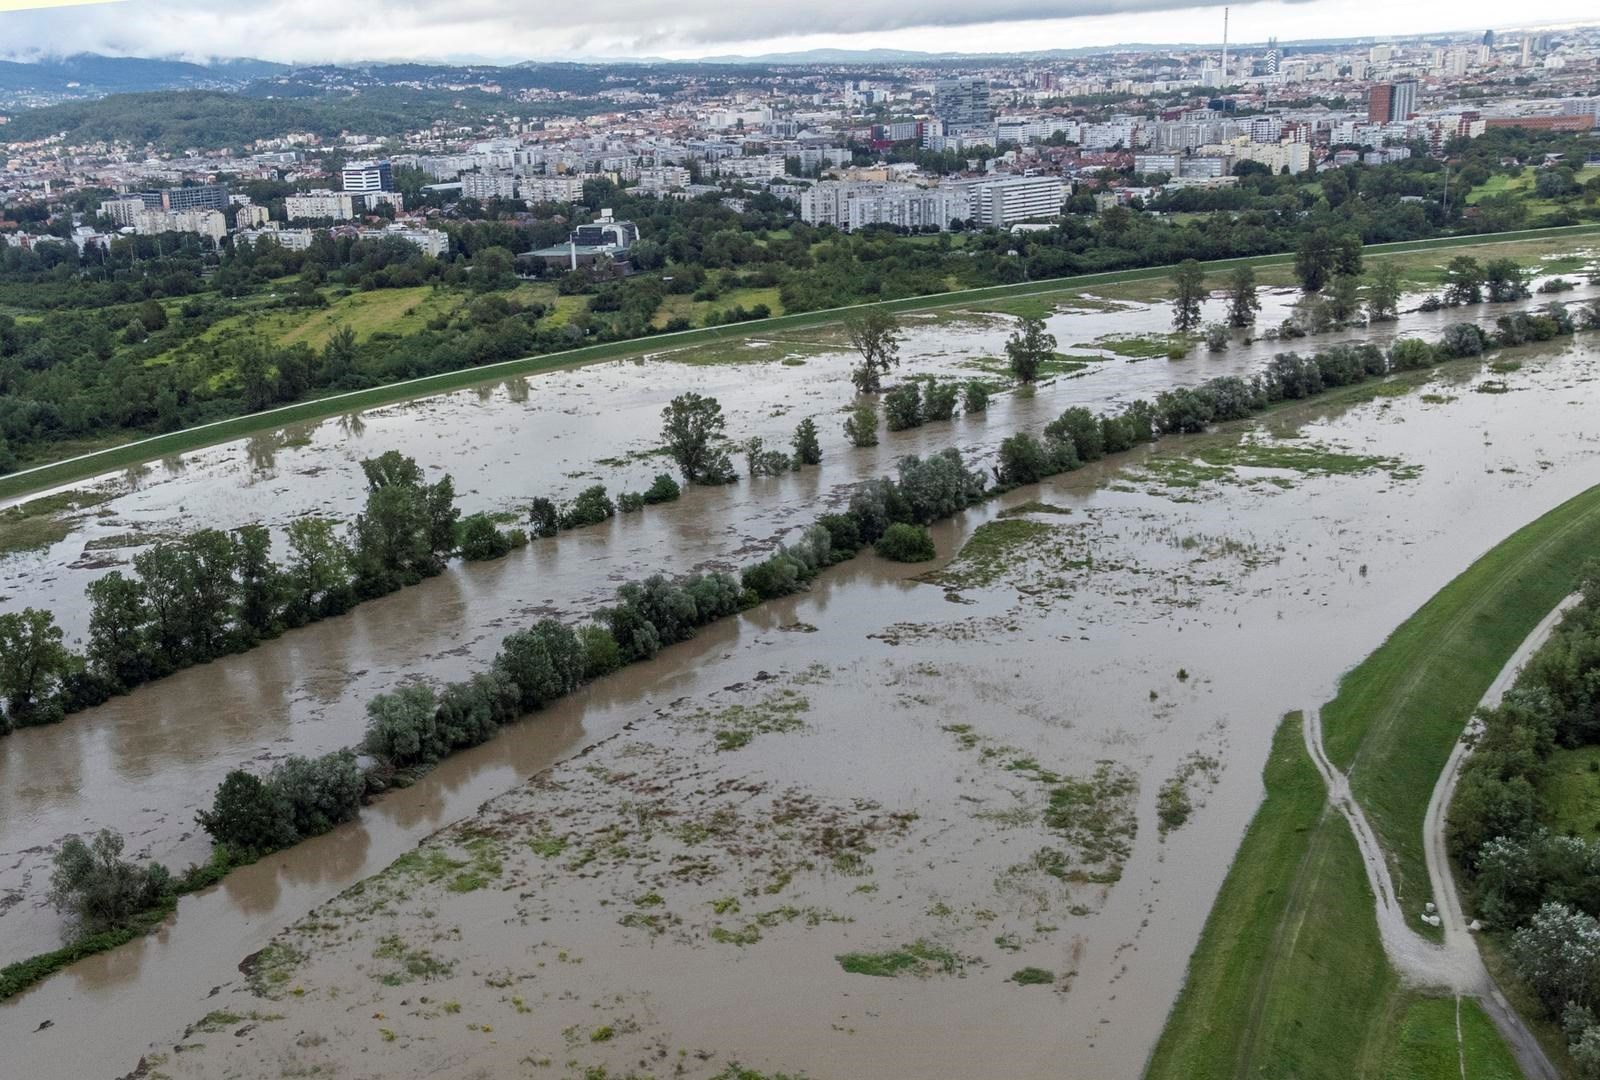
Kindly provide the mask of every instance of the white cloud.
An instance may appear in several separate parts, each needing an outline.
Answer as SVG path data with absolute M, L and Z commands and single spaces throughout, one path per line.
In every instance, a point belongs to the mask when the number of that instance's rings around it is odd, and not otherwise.
M 342 0 L 129 0 L 111 5 L 0 13 L 0 51 L 60 54 L 81 51 L 144 55 L 243 56 L 302 62 L 461 57 L 515 59 L 589 55 L 661 55 L 675 57 L 813 47 L 898 48 L 932 51 L 1011 51 L 1131 42 L 1217 41 L 1223 0 L 927 0 L 812 0 L 810 4 L 732 3 L 724 0 L 591 0 L 586 3 L 516 0 L 393 0 L 377 3 Z M 1505 5 L 1481 0 L 1424 0 L 1408 5 L 1362 0 L 1322 3 L 1271 0 L 1233 6 L 1233 39 L 1244 42 L 1298 37 L 1401 34 L 1505 24 Z M 1516 14 L 1533 21 L 1589 17 L 1588 0 L 1542 0 Z

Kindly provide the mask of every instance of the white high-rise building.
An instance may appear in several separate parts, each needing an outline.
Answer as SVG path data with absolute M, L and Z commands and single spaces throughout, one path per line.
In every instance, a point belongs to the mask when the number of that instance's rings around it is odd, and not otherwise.
M 1052 218 L 1060 215 L 1065 199 L 1065 188 L 1060 176 L 1015 177 L 962 183 L 971 190 L 972 204 L 971 217 L 982 227 L 1004 227 L 1023 221 Z
M 343 192 L 362 193 L 394 190 L 390 162 L 386 161 L 357 162 L 346 165 L 341 172 L 341 185 Z

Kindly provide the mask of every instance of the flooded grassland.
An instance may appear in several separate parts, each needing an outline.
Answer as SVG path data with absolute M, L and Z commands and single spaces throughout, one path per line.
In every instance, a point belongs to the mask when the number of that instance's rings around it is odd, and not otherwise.
M 408 678 L 457 679 L 488 662 L 506 631 L 548 614 L 576 618 L 609 599 L 617 583 L 652 572 L 739 567 L 869 477 L 892 471 L 898 457 L 954 445 L 981 462 L 1014 430 L 1039 428 L 1069 404 L 1101 409 L 1222 374 L 1254 372 L 1283 344 L 1265 341 L 1175 362 L 1143 356 L 1171 322 L 1167 304 L 1079 300 L 1049 320 L 1065 354 L 1078 358 L 1031 394 L 1001 393 L 985 414 L 885 435 L 878 448 L 848 448 L 836 419 L 852 394 L 845 376 L 852 358 L 835 343 L 817 345 L 794 366 L 793 347 L 737 346 L 738 361 L 702 350 L 491 385 L 198 452 L 127 476 L 102 478 L 65 493 L 85 505 L 48 521 L 67 535 L 41 549 L 0 558 L 0 610 L 37 606 L 53 609 L 74 644 L 87 628 L 83 586 L 159 536 L 204 526 L 231 528 L 257 520 L 278 527 L 307 512 L 348 519 L 361 505 L 360 459 L 396 448 L 456 477 L 464 509 L 514 510 L 536 492 L 569 493 L 602 478 L 615 490 L 643 487 L 667 462 L 654 454 L 661 405 L 685 387 L 719 396 L 736 440 L 757 434 L 780 446 L 801 416 L 818 416 L 826 456 L 820 469 L 686 493 L 682 500 L 543 542 L 493 563 L 455 564 L 442 576 L 224 660 L 188 670 L 49 727 L 19 731 L 0 742 L 0 964 L 54 948 L 64 928 L 47 899 L 50 858 L 65 836 L 109 827 L 127 834 L 130 852 L 179 867 L 204 860 L 210 847 L 193 819 L 229 769 L 353 745 L 361 738 L 366 700 Z M 338 874 L 314 873 L 282 903 L 310 905 L 330 883 L 376 871 L 418 838 L 571 748 L 542 741 L 535 751 L 489 751 L 483 766 L 373 833 L 359 851 L 346 849 Z M 989 378 L 1014 318 L 977 310 L 910 319 L 901 377 Z M 1398 333 L 1436 334 L 1465 311 L 1415 314 L 1373 330 L 1350 329 L 1291 344 L 1313 349 L 1341 340 L 1386 340 Z M 1293 295 L 1264 293 L 1263 326 L 1282 317 Z M 1470 315 L 1490 323 L 1505 305 L 1483 305 Z M 280 921 L 286 906 L 265 908 Z
M 229 889 L 187 900 L 171 933 L 113 972 L 61 977 L 0 1010 L 11 1059 L 46 1077 L 144 1056 L 145 1076 L 716 1076 L 732 1064 L 815 1077 L 1137 1076 L 1161 1026 L 1208 908 L 1260 793 L 1259 771 L 1279 716 L 1330 694 L 1337 676 L 1492 543 L 1600 478 L 1600 393 L 1592 337 L 1486 364 L 1466 364 L 1280 411 L 1216 434 L 1175 440 L 994 501 L 936 529 L 942 560 L 910 569 L 864 557 L 824 575 L 810 593 L 758 609 L 443 766 L 439 783 L 461 783 L 477 760 L 543 764 L 531 779 L 486 802 L 371 876 L 345 876 L 372 861 L 353 836 L 386 830 L 387 798 L 355 826 L 278 855 L 257 876 L 341 892 L 317 906 Z M 275 913 L 296 921 L 280 934 L 261 933 Z M 176 943 L 214 936 L 210 955 Z

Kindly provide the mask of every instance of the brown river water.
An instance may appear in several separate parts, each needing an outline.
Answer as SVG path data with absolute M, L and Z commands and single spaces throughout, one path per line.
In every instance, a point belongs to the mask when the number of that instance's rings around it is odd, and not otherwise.
M 1244 466 L 1199 479 L 1163 464 L 1240 434 L 1163 441 L 1147 469 L 1118 459 L 980 507 L 935 530 L 945 558 L 1003 508 L 1045 499 L 1037 542 L 954 588 L 868 556 L 826 574 L 809 593 L 729 622 L 597 685 L 369 807 L 360 822 L 239 871 L 209 893 L 184 899 L 165 931 L 79 964 L 0 1008 L 0 1037 L 19 1076 L 120 1075 L 151 1051 L 170 1075 L 282 1075 L 291 1059 L 374 1075 L 521 1075 L 542 1060 L 652 1069 L 710 1076 L 729 1061 L 820 1076 L 983 1076 L 1001 1059 L 1008 1075 L 1136 1076 L 1158 1031 L 1209 903 L 1260 793 L 1259 770 L 1278 716 L 1326 697 L 1338 675 L 1473 558 L 1524 522 L 1597 481 L 1592 338 L 1526 354 L 1514 374 L 1452 364 L 1409 395 L 1277 412 L 1247 430 L 1397 460 L 1338 475 Z M 355 743 L 367 697 L 409 676 L 453 679 L 485 663 L 506 631 L 544 612 L 578 613 L 642 572 L 741 563 L 898 455 L 955 444 L 981 457 L 1013 429 L 1038 426 L 1073 402 L 1101 406 L 1260 364 L 1275 348 L 1267 343 L 1183 362 L 1110 360 L 1027 396 L 1001 395 L 986 415 L 887 436 L 875 450 L 850 451 L 826 418 L 823 468 L 710 492 L 446 575 L 242 655 L 186 672 L 62 723 L 0 740 L 1 962 L 50 948 L 61 928 L 43 899 L 50 850 L 68 832 L 116 826 L 145 854 L 179 865 L 206 853 L 191 820 L 227 768 Z M 234 443 L 149 472 L 62 546 L 5 565 L 5 607 L 53 601 L 69 626 L 86 536 L 179 518 L 187 528 L 355 509 L 358 458 L 395 447 L 454 474 L 469 511 L 594 481 L 640 487 L 661 464 L 593 465 L 649 447 L 663 400 L 690 386 L 721 398 L 734 435 L 782 438 L 804 414 L 832 415 L 845 400 L 843 355 L 807 353 L 805 365 L 612 364 L 383 410 L 285 436 L 275 453 Z M 483 888 L 404 876 L 381 915 L 326 901 L 462 818 L 433 843 L 457 862 L 491 822 L 497 871 Z M 1049 824 L 1040 774 L 1092 778 L 1099 765 L 1102 808 L 1121 847 L 1095 862 L 1096 840 Z M 940 322 L 910 335 L 906 370 L 956 372 L 961 359 L 997 353 L 1005 323 Z M 933 941 L 959 958 L 957 974 L 887 979 L 843 972 L 835 955 Z M 246 991 L 238 961 L 288 931 L 311 955 L 265 1003 Z M 1162 326 L 1161 305 L 1053 319 L 1061 345 Z M 1158 826 L 1158 790 L 1181 777 L 1196 810 L 1165 837 Z M 211 1010 L 277 1016 L 245 1034 L 183 1032 Z M 440 955 L 425 984 L 394 971 L 390 938 Z M 558 834 L 572 851 L 597 834 L 627 835 L 587 862 L 518 842 Z M 732 716 L 759 724 L 748 744 L 718 752 L 707 734 Z M 739 826 L 670 830 L 642 824 L 675 813 Z M 777 696 L 799 708 L 798 724 L 761 726 Z M 1055 972 L 1054 988 L 1005 981 L 1024 965 Z M 1457 317 L 1409 317 L 1403 329 L 1427 334 Z M 1505 379 L 1510 393 L 1473 392 L 1486 378 Z

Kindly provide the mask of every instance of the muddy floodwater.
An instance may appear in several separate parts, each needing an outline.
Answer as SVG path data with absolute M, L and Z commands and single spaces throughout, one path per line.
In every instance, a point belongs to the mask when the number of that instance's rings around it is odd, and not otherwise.
M 120 1075 L 139 1062 L 165 1075 L 562 1075 L 601 1064 L 613 1074 L 714 1076 L 730 1062 L 822 1078 L 1006 1075 L 1136 1077 L 1176 992 L 1190 949 L 1260 792 L 1259 770 L 1281 714 L 1325 699 L 1341 673 L 1475 557 L 1523 523 L 1600 480 L 1594 338 L 1517 352 L 1515 371 L 1459 362 L 1383 392 L 1289 408 L 1226 432 L 1163 443 L 983 505 L 935 529 L 941 561 L 907 568 L 867 555 L 823 575 L 808 594 L 761 608 L 588 689 L 368 807 L 360 822 L 234 873 L 220 887 L 184 900 L 163 932 L 79 964 L 0 1008 L 0 1039 L 20 1076 Z M 456 678 L 484 664 L 505 632 L 543 613 L 576 614 L 641 572 L 740 564 L 899 455 L 955 444 L 984 459 L 1003 436 L 1081 402 L 1098 407 L 1259 365 L 1279 347 L 1262 343 L 1185 361 L 1103 359 L 1028 396 L 1001 395 L 986 415 L 890 435 L 874 450 L 850 451 L 827 419 L 823 468 L 705 493 L 434 580 L 0 745 L 0 961 L 50 948 L 61 928 L 44 900 L 49 853 L 66 833 L 116 826 L 145 854 L 179 865 L 206 854 L 192 818 L 228 767 L 354 744 L 367 697 L 408 677 Z M 469 511 L 583 486 L 641 487 L 661 465 L 648 451 L 662 402 L 687 387 L 720 397 L 735 435 L 782 439 L 802 415 L 833 416 L 848 399 L 842 354 L 810 350 L 803 364 L 611 364 L 428 400 L 284 435 L 273 453 L 233 443 L 139 477 L 62 545 L 4 564 L 6 606 L 49 601 L 67 616 L 94 568 L 72 569 L 97 531 L 280 523 L 301 512 L 354 513 L 359 458 L 393 447 L 454 474 Z M 932 320 L 907 339 L 907 371 L 974 374 L 962 364 L 999 352 L 1007 320 Z M 1061 347 L 1164 327 L 1162 305 L 1056 315 Z M 1434 333 L 1460 312 L 1406 319 L 1404 332 Z M 1304 352 L 1357 333 L 1296 342 Z

